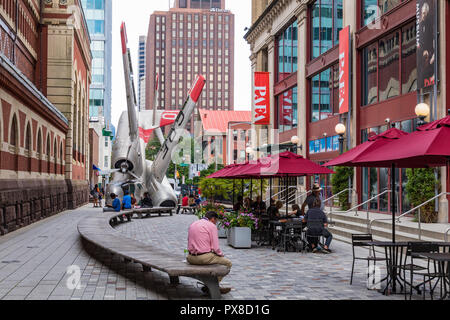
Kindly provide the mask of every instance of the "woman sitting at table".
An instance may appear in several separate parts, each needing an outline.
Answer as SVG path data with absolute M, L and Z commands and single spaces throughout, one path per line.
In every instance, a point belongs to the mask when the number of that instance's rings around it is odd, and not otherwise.
M 278 201 L 274 204 L 276 205 L 272 205 L 268 208 L 267 213 L 268 215 L 270 220 L 278 220 L 281 218 L 280 211 L 279 211 L 282 207 L 284 202 Z
M 242 209 L 244 205 L 243 200 L 243 198 L 240 194 L 237 198 L 237 202 L 233 205 L 233 211 L 237 212 L 238 211 Z
M 249 199 L 248 197 L 244 199 L 244 210 L 250 212 L 252 208 L 251 207 L 251 202 L 250 197 Z
M 288 217 L 294 218 L 298 218 L 303 219 L 304 216 L 301 215 L 301 210 L 299 206 L 300 205 L 294 204 L 292 206 L 292 211 L 288 212 Z

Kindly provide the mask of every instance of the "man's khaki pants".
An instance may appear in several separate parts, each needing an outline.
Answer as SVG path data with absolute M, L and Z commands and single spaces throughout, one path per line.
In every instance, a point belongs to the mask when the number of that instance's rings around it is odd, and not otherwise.
M 221 257 L 213 253 L 208 253 L 201 255 L 197 256 L 193 256 L 189 254 L 187 257 L 187 260 L 190 264 L 195 265 L 205 265 L 218 264 L 223 265 L 231 269 L 232 265 L 231 261 L 223 257 Z M 224 277 L 218 277 L 218 281 L 221 282 L 223 278 Z

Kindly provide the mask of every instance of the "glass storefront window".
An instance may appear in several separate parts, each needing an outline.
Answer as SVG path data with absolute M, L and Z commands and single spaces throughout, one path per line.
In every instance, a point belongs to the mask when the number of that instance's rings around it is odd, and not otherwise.
M 343 5 L 342 0 L 316 0 L 310 7 L 311 19 L 310 23 L 311 27 L 311 37 L 312 41 L 311 46 L 311 60 L 316 58 L 338 44 L 339 36 L 339 31 L 342 30 L 343 24 Z
M 339 108 L 339 70 L 338 65 L 334 65 L 315 76 L 311 80 L 311 122 L 314 122 L 327 119 L 337 113 Z
M 367 25 L 378 18 L 381 15 L 386 13 L 397 6 L 397 5 L 406 0 L 362 0 L 362 5 L 361 9 L 362 21 L 363 26 Z
M 291 130 L 297 127 L 298 119 L 297 121 L 298 111 L 297 105 L 298 103 L 298 91 L 297 87 L 293 87 L 277 96 L 276 98 L 278 117 L 278 128 L 279 132 L 283 132 Z
M 297 71 L 298 51 L 298 34 L 297 21 L 295 21 L 284 30 L 280 34 L 277 38 L 276 41 L 278 49 L 277 52 L 277 61 L 278 59 L 277 68 L 277 76 L 276 80 L 280 81 L 284 79 L 292 73 Z
M 378 41 L 366 47 L 362 51 L 362 105 L 368 105 L 379 102 L 404 94 L 416 91 L 417 87 L 416 57 L 415 40 L 416 42 L 415 24 L 412 23 L 389 34 Z

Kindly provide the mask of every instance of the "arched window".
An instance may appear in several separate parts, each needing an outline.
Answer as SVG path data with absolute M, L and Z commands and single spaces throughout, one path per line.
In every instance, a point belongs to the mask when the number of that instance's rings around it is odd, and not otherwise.
M 56 138 L 55 136 L 54 144 L 54 148 L 53 152 L 54 156 L 54 171 L 55 175 L 58 173 L 57 168 L 58 163 L 57 160 L 58 156 L 57 149 L 57 145 Z
M 47 142 L 46 147 L 47 145 L 47 150 L 46 155 L 47 153 L 47 173 L 50 173 L 50 149 L 51 151 L 50 144 L 50 138 L 48 134 L 47 138 Z
M 12 119 L 10 133 L 10 142 L 9 140 L 10 145 L 14 147 L 13 150 L 14 154 L 13 159 L 13 163 L 14 171 L 18 171 L 18 161 L 19 141 L 18 127 L 16 115 L 14 115 Z
M 63 145 L 61 141 L 60 146 L 60 159 L 61 165 L 60 172 L 63 176 L 64 174 L 64 164 L 63 149 Z
M 10 138 L 10 142 L 9 140 L 10 145 L 17 147 L 18 145 L 18 134 L 17 130 L 18 126 L 17 123 L 17 119 L 15 115 L 14 115 L 11 123 Z
M 25 149 L 27 153 L 26 155 L 27 157 L 27 170 L 31 173 L 32 170 L 31 165 L 32 150 L 31 141 L 31 133 L 30 124 L 28 123 L 26 128 L 25 139 Z
M 40 128 L 38 132 L 37 145 L 37 154 L 39 170 L 39 173 L 42 173 L 42 136 Z

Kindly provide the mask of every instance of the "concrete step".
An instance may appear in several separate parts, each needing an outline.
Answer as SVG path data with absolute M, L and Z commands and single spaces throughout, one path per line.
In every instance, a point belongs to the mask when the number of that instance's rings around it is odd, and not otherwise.
M 355 229 L 363 232 L 367 232 L 367 217 L 364 215 L 354 216 L 354 213 L 333 213 L 331 217 L 331 221 L 333 221 L 344 227 L 346 223 L 354 227 L 355 225 Z M 411 219 L 406 218 L 401 220 L 400 222 L 396 222 L 396 233 L 404 233 L 412 237 L 418 239 L 419 233 L 418 223 L 412 223 Z M 445 237 L 443 232 L 436 231 L 424 229 L 423 223 L 422 225 L 422 240 L 428 238 L 434 241 L 443 241 Z M 372 230 L 385 230 L 390 233 L 392 229 L 392 223 L 389 216 L 385 217 L 389 220 L 376 221 L 372 223 Z

